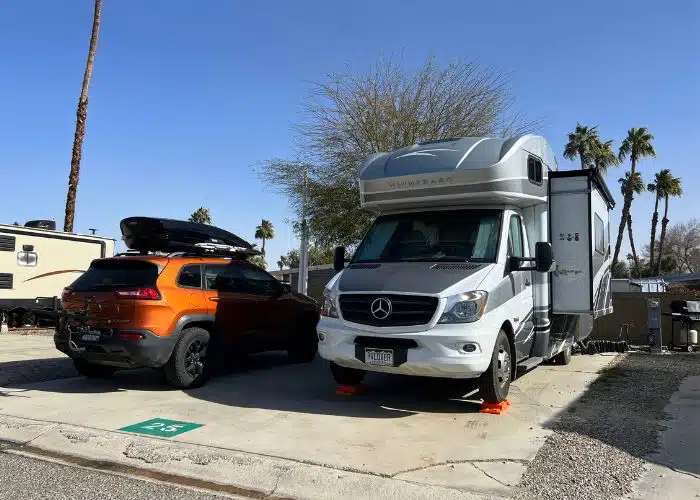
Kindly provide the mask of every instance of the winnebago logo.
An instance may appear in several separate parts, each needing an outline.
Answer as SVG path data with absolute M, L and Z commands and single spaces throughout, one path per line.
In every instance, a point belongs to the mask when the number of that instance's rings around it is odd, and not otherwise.
M 428 186 L 437 186 L 442 185 L 451 184 L 453 181 L 452 177 L 442 177 L 438 178 L 417 180 L 391 181 L 387 182 L 389 189 L 403 189 L 420 188 Z

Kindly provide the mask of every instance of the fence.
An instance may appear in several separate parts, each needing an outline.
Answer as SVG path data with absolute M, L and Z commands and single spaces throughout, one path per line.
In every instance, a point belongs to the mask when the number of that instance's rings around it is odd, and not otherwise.
M 697 300 L 694 294 L 650 293 L 613 293 L 613 313 L 595 320 L 593 330 L 589 339 L 617 340 L 622 324 L 629 324 L 629 343 L 639 345 L 648 343 L 647 310 L 647 298 L 657 298 L 661 300 L 661 307 L 662 313 L 670 313 L 670 302 L 674 300 Z M 662 332 L 665 343 L 671 334 L 671 318 L 667 316 L 662 316 Z

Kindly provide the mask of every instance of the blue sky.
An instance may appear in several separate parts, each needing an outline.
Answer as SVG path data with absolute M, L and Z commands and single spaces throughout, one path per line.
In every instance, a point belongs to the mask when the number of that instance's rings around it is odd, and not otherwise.
M 298 244 L 285 221 L 289 215 L 286 200 L 261 184 L 252 168 L 267 158 L 292 154 L 294 125 L 309 82 L 346 66 L 362 72 L 378 58 L 400 53 L 409 68 L 434 55 L 441 64 L 456 58 L 468 58 L 510 73 L 519 109 L 546 121 L 543 130 L 559 157 L 560 168 L 577 168 L 560 157 L 567 134 L 579 122 L 599 126 L 602 137 L 620 142 L 629 127 L 647 126 L 656 137 L 657 160 L 644 160 L 639 167 L 646 180 L 663 167 L 682 177 L 687 197 L 672 201 L 670 216 L 673 223 L 700 214 L 694 195 L 700 188 L 697 150 L 700 134 L 700 3 L 696 0 L 665 2 L 642 0 L 567 2 L 364 1 L 344 2 L 310 1 L 256 3 L 230 0 L 122 0 L 105 2 L 93 79 L 77 207 L 76 232 L 97 228 L 101 234 L 119 238 L 118 221 L 136 214 L 185 218 L 199 206 L 210 207 L 215 223 L 251 240 L 261 217 L 273 221 L 278 235 L 268 246 L 269 264 Z M 75 115 L 91 27 L 92 0 L 39 0 L 31 2 L 4 2 L 0 19 L 0 91 L 3 105 L 0 126 L 0 172 L 3 187 L 0 202 L 0 222 L 24 221 L 34 218 L 53 218 L 62 225 Z M 646 243 L 654 198 L 646 194 L 634 201 L 633 215 L 639 248 Z M 609 174 L 613 194 L 620 193 L 616 181 L 627 164 Z M 613 216 L 619 221 L 619 204 Z

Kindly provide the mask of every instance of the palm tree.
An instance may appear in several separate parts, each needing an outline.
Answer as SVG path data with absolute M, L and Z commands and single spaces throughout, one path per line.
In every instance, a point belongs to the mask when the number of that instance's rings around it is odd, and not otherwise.
M 592 142 L 592 151 L 591 151 L 594 168 L 604 175 L 609 167 L 619 165 L 621 162 L 613 150 L 613 140 L 602 142 L 596 137 Z
M 648 184 L 647 189 L 650 193 L 655 193 L 655 205 L 651 225 L 651 233 L 649 250 L 650 254 L 649 265 L 651 270 L 654 270 L 656 239 L 656 232 L 658 221 L 658 207 L 660 199 L 664 197 L 664 191 L 669 187 L 672 177 L 669 169 L 664 169 L 655 174 L 655 182 Z
M 645 187 L 640 173 L 636 171 L 633 177 L 629 171 L 625 173 L 625 177 L 617 179 L 621 186 L 621 192 L 623 196 L 629 191 L 635 194 L 639 194 L 644 192 Z M 628 213 L 626 221 L 627 225 L 630 244 L 632 251 L 632 255 L 635 267 L 638 273 L 640 269 L 639 262 L 634 243 L 631 213 Z
M 566 158 L 573 161 L 577 156 L 580 160 L 581 164 L 581 169 L 585 169 L 590 168 L 593 155 L 593 150 L 595 146 L 596 142 L 600 143 L 596 126 L 590 127 L 577 124 L 574 132 L 568 134 L 568 140 L 563 155 Z
M 618 157 L 621 163 L 629 156 L 631 162 L 630 177 L 635 178 L 637 162 L 644 157 L 655 157 L 656 154 L 652 144 L 654 138 L 645 127 L 637 129 L 633 128 L 629 129 L 628 134 L 622 143 L 619 149 Z M 623 193 L 624 201 L 614 254 L 613 259 L 613 266 L 617 263 L 625 227 L 630 217 L 630 210 L 633 198 L 633 183 L 625 183 L 626 188 Z
M 669 197 L 679 197 L 683 194 L 681 178 L 672 176 L 669 171 L 669 177 L 667 180 L 667 184 L 664 188 L 663 195 L 664 195 L 665 209 L 664 216 L 662 220 L 662 226 L 659 245 L 659 250 L 658 261 L 656 271 L 657 275 L 659 275 L 661 271 L 661 263 L 663 256 L 663 246 L 666 235 L 667 226 L 669 221 L 668 217 Z
M 267 240 L 273 239 L 275 235 L 274 230 L 272 223 L 268 220 L 262 219 L 260 224 L 256 227 L 255 238 L 262 240 L 262 246 L 261 251 L 264 257 L 265 253 L 265 245 Z
M 212 218 L 209 209 L 204 207 L 200 207 L 194 212 L 193 212 L 189 218 L 189 222 L 212 225 Z
M 65 232 L 72 232 L 74 225 L 76 197 L 79 180 L 80 166 L 87 114 L 88 102 L 88 93 L 89 85 L 93 69 L 99 30 L 101 15 L 102 0 L 95 0 L 92 31 L 90 41 L 87 61 L 80 95 L 76 113 L 76 125 L 72 153 L 65 210 L 64 229 Z

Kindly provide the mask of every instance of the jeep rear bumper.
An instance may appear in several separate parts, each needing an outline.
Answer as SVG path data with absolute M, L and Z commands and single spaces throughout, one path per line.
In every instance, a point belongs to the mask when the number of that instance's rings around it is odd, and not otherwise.
M 92 363 L 114 366 L 122 368 L 159 367 L 163 366 L 169 359 L 178 336 L 172 335 L 165 337 L 158 336 L 147 330 L 130 330 L 107 329 L 109 333 L 102 332 L 99 339 L 87 341 L 82 340 L 82 333 L 70 332 L 65 326 L 57 327 L 54 337 L 54 342 L 57 349 L 72 358 L 83 359 Z M 120 337 L 121 334 L 129 334 L 129 338 Z

